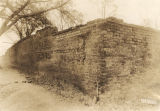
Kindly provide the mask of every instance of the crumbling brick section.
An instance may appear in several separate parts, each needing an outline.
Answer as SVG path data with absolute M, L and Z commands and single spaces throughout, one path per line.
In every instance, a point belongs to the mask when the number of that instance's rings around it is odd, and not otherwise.
M 159 32 L 151 29 L 129 24 L 123 23 L 123 21 L 115 18 L 109 18 L 107 19 L 100 19 L 90 22 L 85 25 L 79 26 L 72 28 L 56 33 L 34 35 L 28 39 L 20 41 L 11 48 L 10 48 L 6 54 L 6 57 L 10 58 L 10 63 L 25 71 L 27 71 L 30 73 L 39 72 L 43 72 L 51 81 L 57 79 L 65 82 L 74 85 L 84 92 L 92 95 L 96 95 L 97 88 L 100 91 L 104 90 L 102 87 L 106 85 L 110 81 L 112 77 L 121 77 L 131 75 L 144 73 L 147 68 L 150 65 L 152 56 L 151 52 L 152 50 L 153 39 L 158 36 Z

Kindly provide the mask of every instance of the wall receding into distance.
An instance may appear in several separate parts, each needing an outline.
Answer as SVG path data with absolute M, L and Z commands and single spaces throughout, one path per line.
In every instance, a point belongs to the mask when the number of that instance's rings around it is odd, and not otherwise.
M 11 64 L 24 71 L 30 73 L 34 73 L 33 75 L 42 73 L 48 77 L 48 81 L 56 80 L 60 80 L 70 84 L 74 85 L 85 92 L 89 92 L 90 94 L 94 94 L 98 83 L 99 86 L 103 86 L 110 81 L 112 77 L 124 77 L 129 75 L 140 74 L 145 72 L 152 62 L 152 45 L 158 36 L 159 32 L 152 29 L 134 25 L 126 24 L 121 20 L 114 18 L 109 18 L 107 19 L 98 19 L 94 21 L 89 22 L 85 25 L 83 25 L 72 28 L 56 33 L 52 29 L 47 29 L 40 31 L 35 35 L 29 38 L 20 41 L 7 51 L 6 56 Z

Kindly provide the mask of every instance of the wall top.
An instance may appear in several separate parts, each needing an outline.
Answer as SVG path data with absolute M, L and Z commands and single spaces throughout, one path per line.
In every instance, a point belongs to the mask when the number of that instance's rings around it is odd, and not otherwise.
M 92 21 L 87 22 L 86 24 L 82 24 L 74 27 L 71 27 L 67 29 L 60 31 L 54 32 L 56 33 L 51 33 L 51 37 L 52 36 L 57 36 L 63 34 L 65 34 L 69 32 L 74 32 L 75 30 L 79 30 L 85 28 L 83 29 L 97 25 L 100 25 L 105 23 L 109 23 L 118 24 L 129 27 L 142 30 L 156 33 L 160 33 L 160 31 L 155 29 L 149 28 L 151 27 L 147 27 L 131 24 L 126 23 L 121 19 L 119 19 L 114 17 L 110 17 L 105 19 L 99 18 Z M 30 36 L 32 37 L 25 38 L 21 40 L 16 43 L 17 44 L 25 40 L 36 36 L 38 34 L 36 33 L 37 34 Z M 50 35 L 46 35 L 49 36 L 50 36 Z

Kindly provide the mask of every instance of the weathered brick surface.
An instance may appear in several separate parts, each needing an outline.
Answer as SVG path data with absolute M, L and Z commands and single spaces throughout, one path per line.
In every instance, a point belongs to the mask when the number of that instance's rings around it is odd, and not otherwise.
M 11 63 L 14 64 L 20 68 L 27 71 L 36 72 L 36 71 L 43 72 L 51 79 L 53 78 L 57 78 L 77 86 L 84 89 L 91 94 L 95 94 L 96 87 L 97 83 L 102 86 L 108 83 L 108 78 L 112 78 L 114 76 L 125 76 L 133 74 L 139 74 L 145 72 L 151 61 L 150 62 L 152 56 L 151 51 L 152 49 L 151 44 L 154 44 L 152 39 L 154 39 L 158 36 L 158 32 L 151 29 L 133 25 L 129 25 L 124 23 L 120 20 L 110 18 L 106 20 L 96 20 L 89 23 L 83 26 L 77 27 L 73 29 L 63 31 L 56 34 L 49 35 L 45 36 L 35 35 L 14 45 L 6 54 L 7 57 L 11 57 Z

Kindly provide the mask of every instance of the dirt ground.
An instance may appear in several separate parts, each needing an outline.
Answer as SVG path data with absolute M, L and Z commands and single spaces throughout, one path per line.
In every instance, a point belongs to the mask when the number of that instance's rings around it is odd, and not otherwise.
M 66 100 L 62 97 L 54 93 L 39 85 L 36 85 L 28 82 L 23 74 L 21 74 L 15 70 L 7 69 L 2 69 L 1 67 L 0 72 L 0 111 L 125 111 L 123 110 L 130 111 L 160 111 L 160 98 L 159 93 L 160 95 L 160 89 L 159 78 L 155 77 L 146 77 L 145 80 L 147 82 L 138 82 L 134 81 L 134 84 L 130 86 L 122 86 L 120 91 L 118 87 L 114 82 L 111 89 L 103 95 L 101 95 L 102 101 L 95 105 L 95 104 L 87 106 L 83 104 L 81 104 L 75 101 L 70 101 Z M 150 81 L 153 80 L 154 82 Z M 114 81 L 117 82 L 117 80 Z
M 66 101 L 62 98 L 52 93 L 40 86 L 29 83 L 27 83 L 25 78 L 23 74 L 19 74 L 17 71 L 13 70 L 7 70 L 9 69 L 2 70 L 1 68 L 0 73 L 0 111 L 83 111 L 87 110 L 88 111 L 92 111 L 93 109 L 93 107 L 87 107 L 83 105 L 73 103 L 73 102 L 70 103 Z

